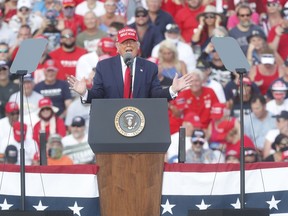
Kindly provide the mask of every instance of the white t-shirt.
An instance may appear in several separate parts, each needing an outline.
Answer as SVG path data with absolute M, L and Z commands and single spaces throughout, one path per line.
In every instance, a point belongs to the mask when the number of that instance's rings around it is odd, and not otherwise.
M 267 103 L 266 104 L 266 110 L 267 110 L 273 114 L 273 115 L 277 115 L 281 113 L 281 111 L 286 110 L 288 110 L 288 99 L 285 99 L 283 103 L 284 104 L 278 105 L 277 106 L 275 99 L 272 100 L 271 100 Z
M 84 1 L 82 2 L 76 6 L 75 13 L 79 15 L 83 16 L 88 12 L 92 10 L 90 9 L 88 8 L 87 1 Z M 104 3 L 99 1 L 96 2 L 96 6 L 92 11 L 94 12 L 97 17 L 99 17 L 105 14 L 106 12 L 105 8 L 104 7 Z

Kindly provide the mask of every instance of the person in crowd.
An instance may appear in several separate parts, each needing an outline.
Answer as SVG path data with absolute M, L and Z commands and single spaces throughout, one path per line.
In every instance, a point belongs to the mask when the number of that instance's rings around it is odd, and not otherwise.
M 41 26 L 43 21 L 42 17 L 39 16 L 33 13 L 31 9 L 32 9 L 32 5 L 30 0 L 18 0 L 17 5 L 17 13 L 13 16 L 11 18 L 9 22 L 9 26 L 11 30 L 12 30 L 17 34 L 19 30 L 22 25 L 29 25 L 31 29 L 32 34 L 34 34 Z
M 281 133 L 282 134 L 284 134 L 288 136 L 288 111 L 285 110 L 280 113 L 280 114 L 273 116 L 271 116 L 276 118 L 276 129 L 273 129 L 268 132 L 265 137 L 265 141 L 263 151 L 263 158 L 264 158 L 268 157 L 272 152 L 273 154 L 275 150 L 271 148 L 272 144 L 274 141 L 277 135 Z
M 237 118 L 240 117 L 240 83 L 239 78 L 238 76 L 235 80 L 231 81 L 225 86 L 224 90 L 227 102 L 228 102 L 229 106 L 231 109 L 231 115 Z M 253 82 L 251 80 L 248 76 L 244 76 L 243 79 L 243 111 L 245 115 L 246 115 L 250 114 L 251 106 L 250 102 L 252 97 L 252 96 L 260 94 L 260 91 L 257 85 Z
M 61 31 L 62 31 L 67 28 L 72 30 L 74 36 L 77 36 L 78 33 L 86 29 L 85 28 L 85 27 L 83 19 L 84 14 L 82 15 L 75 14 L 75 12 L 76 2 L 73 0 L 63 0 L 62 3 L 62 11 L 57 18 L 58 22 L 57 28 Z
M 139 56 L 146 58 L 150 57 L 152 52 L 153 47 L 159 43 L 164 39 L 163 35 L 160 32 L 159 27 L 158 27 L 150 22 L 149 21 L 149 15 L 147 10 L 143 7 L 137 7 L 135 11 L 135 23 L 134 23 L 129 26 L 133 28 L 136 30 L 140 44 L 140 51 Z M 157 0 L 152 0 L 155 1 L 159 1 Z
M 71 133 L 72 134 L 66 135 L 68 136 L 63 137 L 62 142 L 64 149 L 63 148 L 63 153 L 68 156 L 73 160 L 73 164 L 90 164 L 95 162 L 95 155 L 90 147 L 88 143 L 88 134 L 86 129 L 85 120 L 82 116 L 76 116 L 72 119 L 72 123 L 69 128 Z
M 54 106 L 58 108 L 57 116 L 61 117 L 63 119 L 65 118 L 67 109 L 68 108 L 72 101 L 71 91 L 70 91 L 68 83 L 65 81 L 57 79 L 57 74 L 59 70 L 57 65 L 54 60 L 47 60 L 44 67 L 45 69 L 44 73 L 45 77 L 45 80 L 35 85 L 35 86 L 34 90 L 39 93 L 45 97 L 49 97 L 53 103 Z
M 3 6 L 0 6 L 0 42 L 5 43 L 9 45 L 9 47 L 13 46 L 13 45 L 16 41 L 16 35 L 13 31 L 5 21 L 5 10 Z M 17 1 L 16 2 L 17 4 Z
M 220 14 L 216 12 L 216 7 L 211 5 L 207 5 L 204 11 L 197 16 L 197 18 L 199 22 L 199 24 L 192 37 L 192 44 L 196 46 L 196 44 L 201 46 L 201 50 L 206 47 L 210 40 L 213 35 L 213 31 L 215 28 L 220 26 L 223 18 Z
M 7 146 L 5 150 L 4 162 L 7 164 L 17 164 L 18 160 L 18 151 L 16 146 L 11 144 Z
M 3 8 L 5 9 L 3 15 L 4 13 L 4 21 L 8 24 L 12 16 L 16 15 L 17 13 L 17 4 L 18 0 L 7 0 L 9 1 L 5 1 L 4 6 Z
M 236 12 L 239 19 L 239 24 L 233 28 L 229 30 L 229 36 L 230 36 L 237 40 L 238 43 L 244 54 L 246 54 L 248 49 L 248 43 L 246 39 L 247 37 L 251 35 L 254 30 L 263 31 L 258 25 L 253 24 L 252 19 L 251 21 L 252 9 L 247 4 L 243 3 L 238 6 Z
M 5 117 L 5 106 L 6 104 L 9 100 L 9 98 L 11 95 L 19 90 L 19 86 L 11 81 L 10 82 L 9 75 L 9 68 L 8 63 L 4 61 L 0 61 L 0 118 L 1 118 Z
M 170 123 L 170 130 L 175 132 L 171 134 L 171 143 L 167 151 L 166 156 L 166 161 L 170 163 L 178 162 L 179 141 L 179 131 L 180 127 L 184 127 L 185 129 L 185 147 L 186 151 L 191 148 L 190 144 L 193 131 L 198 129 L 199 131 L 202 127 L 200 117 L 196 114 L 192 112 L 189 113 L 184 116 L 182 123 L 182 124 L 173 128 L 171 127 L 173 127 Z M 208 145 L 206 142 L 203 146 L 206 150 Z
M 53 9 L 55 10 L 48 10 L 45 15 L 41 27 L 37 32 L 34 37 L 38 37 L 41 36 L 47 39 L 48 41 L 48 46 L 47 48 L 49 52 L 59 47 L 60 45 L 60 41 L 61 33 L 58 28 L 58 22 L 57 18 L 58 14 L 57 10 Z
M 260 156 L 258 151 L 254 148 L 250 147 L 244 147 L 244 157 L 245 163 L 253 163 L 262 161 L 261 156 Z
M 249 72 L 249 76 L 252 81 L 258 86 L 262 95 L 266 95 L 267 92 L 272 81 L 276 80 L 277 79 L 282 76 L 283 73 L 282 68 L 277 65 L 275 61 L 275 54 L 273 50 L 268 47 L 263 50 L 263 51 L 261 55 L 261 60 L 260 58 L 261 63 L 252 67 Z
M 276 115 L 280 114 L 282 110 L 288 110 L 288 99 L 285 99 L 288 89 L 284 82 L 280 80 L 274 82 L 271 88 L 273 99 L 267 102 L 266 109 L 273 114 Z
M 76 41 L 75 36 L 72 30 L 70 29 L 65 29 L 61 31 L 61 41 L 60 39 L 61 47 L 49 53 L 49 55 L 52 59 L 58 63 L 59 61 L 59 71 L 57 74 L 57 78 L 61 80 L 66 80 L 68 75 L 72 75 L 75 76 L 76 70 L 76 65 L 79 58 L 83 55 L 87 53 L 87 51 L 83 48 L 76 46 Z
M 198 14 L 202 13 L 205 9 L 205 5 L 202 5 L 202 0 L 186 0 L 186 5 L 176 13 L 175 17 L 175 21 L 178 25 L 181 31 L 181 34 L 183 39 L 186 43 L 190 43 L 192 37 L 194 33 L 194 29 L 197 29 L 199 23 L 196 18 Z
M 246 115 L 244 119 L 244 132 L 250 139 L 254 141 L 256 147 L 259 152 L 262 152 L 264 147 L 265 137 L 269 130 L 277 128 L 276 127 L 276 123 L 275 118 L 272 118 L 272 113 L 268 112 L 266 109 L 266 100 L 264 96 L 262 95 L 255 95 L 257 96 L 253 96 L 250 102 L 251 104 L 251 111 L 252 111 L 250 115 Z
M 187 74 L 187 68 L 184 62 L 178 59 L 178 51 L 175 45 L 171 42 L 167 40 L 165 40 L 160 43 L 160 45 L 158 57 L 159 58 L 158 67 L 159 72 L 158 73 L 162 76 L 171 80 L 175 77 L 177 73 L 179 78 L 180 77 L 186 74 Z
M 218 129 L 218 126 L 221 122 L 229 120 L 231 121 L 235 121 L 235 127 L 237 127 L 237 129 L 240 129 L 240 123 L 237 119 L 230 116 L 231 111 L 227 106 L 225 103 L 217 103 L 212 106 L 211 111 L 211 121 L 207 129 L 206 137 L 209 142 L 209 148 L 214 150 L 218 150 L 222 152 L 225 152 L 226 148 L 226 141 L 221 135 L 222 131 Z
M 284 60 L 285 60 L 288 55 L 288 46 L 286 42 L 288 39 L 288 30 L 287 32 L 288 26 L 288 8 L 283 8 L 281 13 L 283 18 L 281 22 L 272 27 L 268 33 L 267 41 L 270 47 L 279 54 L 283 61 Z
M 94 12 L 97 17 L 99 17 L 105 14 L 104 2 L 97 0 L 85 0 L 78 4 L 75 10 L 75 13 L 78 15 L 83 16 L 89 11 L 90 11 Z
M 177 98 L 170 102 L 174 108 L 173 110 L 175 118 L 181 118 L 181 116 L 185 117 L 186 114 L 190 112 L 195 112 L 200 118 L 203 129 L 207 129 L 211 119 L 210 114 L 211 108 L 214 104 L 219 102 L 217 97 L 213 89 L 203 86 L 203 81 L 204 77 L 203 72 L 198 69 L 194 69 L 190 74 L 192 78 L 192 83 L 190 88 L 184 90 L 179 93 Z
M 284 63 L 280 65 L 281 69 L 282 72 L 283 70 L 283 72 L 282 76 L 272 82 L 268 90 L 266 95 L 268 100 L 274 99 L 273 98 L 273 97 L 271 89 L 274 83 L 278 81 L 279 81 L 283 82 L 286 86 L 288 89 L 288 57 L 287 57 L 284 62 Z M 286 94 L 285 98 L 288 98 L 288 94 Z
M 10 142 L 6 143 L 2 143 L 0 147 L 0 151 L 1 153 L 5 153 L 5 149 L 10 145 L 12 145 L 16 147 L 17 151 L 17 160 L 16 164 L 19 165 L 20 163 L 20 158 L 21 138 L 21 123 L 18 121 L 17 121 L 13 123 L 13 138 L 8 141 Z M 27 126 L 24 122 L 23 127 L 24 143 L 25 149 L 24 147 L 25 153 L 24 151 L 25 157 L 24 155 L 25 161 L 25 165 L 32 165 L 32 163 L 34 156 L 38 152 L 38 147 L 35 141 L 27 136 Z
M 108 37 L 110 37 L 115 43 L 117 40 L 118 31 L 122 29 L 122 27 L 123 29 L 125 25 L 123 23 L 119 22 L 112 22 L 109 27 L 107 31 Z
M 240 163 L 240 149 L 230 149 L 226 151 L 225 154 L 225 163 Z
M 275 151 L 275 152 L 271 154 L 265 158 L 264 157 L 264 162 L 281 162 L 282 160 L 282 153 L 287 150 L 288 150 L 288 136 L 280 133 L 281 134 L 277 135 L 274 141 L 271 146 Z
M 266 38 L 263 32 L 261 31 L 255 30 L 254 32 L 253 30 L 251 35 L 247 37 L 248 44 L 248 48 L 246 56 L 247 56 L 247 59 L 250 65 L 254 66 L 255 65 L 261 64 L 261 56 L 263 52 L 267 47 L 268 46 Z
M 47 156 L 48 154 L 47 161 L 47 165 L 73 165 L 73 160 L 68 157 L 68 156 L 63 154 L 63 148 L 62 139 L 61 135 L 57 134 L 51 134 L 48 139 L 47 145 L 46 150 L 47 148 Z
M 45 134 L 46 140 L 43 140 L 47 142 L 48 139 L 51 134 L 53 134 L 57 133 L 63 137 L 66 136 L 66 128 L 63 120 L 56 115 L 56 114 L 58 110 L 57 108 L 53 106 L 51 99 L 45 97 L 40 100 L 38 105 L 39 109 L 38 115 L 40 120 L 37 122 L 33 128 L 33 139 L 37 142 L 39 149 L 41 144 L 40 141 L 40 132 L 46 133 Z
M 161 9 L 167 12 L 173 16 L 171 17 L 175 17 L 176 13 L 185 6 L 185 1 L 183 0 L 176 0 L 178 1 L 172 0 L 165 0 L 167 1 L 162 1 Z
M 106 0 L 104 4 L 105 12 L 105 14 L 99 17 L 100 23 L 99 27 L 102 31 L 107 32 L 109 27 L 110 26 L 112 22 L 116 21 L 124 24 L 123 25 L 127 24 L 126 23 L 126 20 L 124 16 L 116 14 L 117 6 L 117 2 L 116 4 L 115 0 Z
M 238 17 L 236 13 L 235 15 L 235 11 L 236 11 L 237 11 L 237 7 L 242 4 L 245 3 L 251 8 L 252 12 L 251 16 L 251 20 L 254 24 L 258 25 L 260 21 L 260 17 L 259 12 L 258 14 L 256 10 L 255 12 L 256 5 L 253 5 L 249 4 L 248 0 L 240 0 L 236 6 L 235 10 L 233 12 L 233 14 L 230 14 L 227 21 L 227 29 L 229 30 L 237 26 L 237 25 L 240 22 Z
M 211 41 L 205 48 L 201 54 L 198 59 L 200 61 L 208 61 L 210 65 L 211 70 L 211 74 L 209 76 L 211 80 L 214 80 L 220 83 L 223 87 L 224 89 L 228 82 L 229 82 L 235 78 L 235 76 L 233 73 L 233 72 L 228 71 L 222 61 L 219 55 L 214 48 L 214 47 Z
M 162 37 L 164 37 L 164 33 L 165 31 L 166 25 L 170 23 L 174 23 L 174 20 L 172 16 L 168 13 L 162 10 L 161 7 L 162 0 L 146 0 L 149 16 L 151 22 L 158 27 L 162 35 Z
M 0 42 L 0 61 L 4 61 L 7 62 L 8 65 L 11 65 L 9 53 L 9 46 L 8 44 L 4 42 Z
M 178 92 L 190 85 L 191 81 L 191 75 L 187 74 L 178 79 L 177 75 L 173 80 L 173 84 L 167 89 L 162 89 L 157 77 L 158 73 L 157 65 L 144 59 L 136 57 L 139 49 L 139 43 L 136 31 L 134 28 L 126 27 L 117 32 L 118 33 L 116 45 L 119 55 L 111 58 L 105 59 L 99 62 L 96 67 L 96 74 L 93 81 L 93 86 L 91 90 L 87 90 L 85 79 L 78 80 L 73 76 L 68 77 L 68 82 L 73 90 L 82 96 L 82 100 L 87 103 L 90 103 L 93 98 L 138 98 L 158 97 L 166 98 L 170 100 L 175 97 Z M 131 75 L 130 77 L 131 70 L 125 63 L 123 59 L 125 57 L 126 61 L 128 56 L 134 62 L 132 70 L 133 76 L 133 80 L 134 85 L 131 92 Z
M 199 59 L 196 66 L 197 68 L 198 69 L 202 71 L 204 76 L 204 80 L 203 85 L 212 89 L 213 89 L 218 98 L 219 102 L 223 103 L 227 102 L 226 101 L 225 95 L 223 87 L 220 83 L 213 79 L 211 79 L 211 76 L 210 76 L 212 72 L 211 70 L 210 63 L 207 61 L 200 59 Z
M 99 18 L 91 11 L 89 12 L 87 12 L 84 16 L 84 22 L 86 29 L 77 35 L 76 40 L 76 45 L 82 48 L 84 48 L 89 52 L 96 50 L 98 44 L 100 39 L 107 36 L 107 33 L 99 28 Z
M 37 1 L 33 4 L 33 8 L 32 11 L 36 14 L 40 16 L 45 17 L 45 16 L 49 10 L 53 10 L 57 11 L 57 17 L 61 10 L 61 6 L 62 6 L 60 1 L 56 0 L 46 0 L 42 1 Z
M 272 27 L 277 25 L 281 24 L 282 20 L 283 19 L 281 15 L 282 5 L 281 5 L 279 0 L 267 0 L 266 7 L 266 12 L 264 17 L 263 15 L 260 24 L 262 27 L 265 33 L 267 36 Z
M 189 72 L 194 69 L 195 69 L 196 61 L 196 57 L 194 54 L 192 47 L 188 44 L 182 41 L 181 40 L 181 33 L 179 28 L 177 24 L 172 23 L 166 24 L 165 39 L 166 40 L 170 41 L 175 44 L 177 49 L 178 53 L 179 60 L 183 61 L 186 64 L 187 68 L 187 72 Z M 160 43 L 152 48 L 152 52 L 151 56 L 155 58 L 158 58 Z M 185 50 L 185 52 L 182 51 Z
M 209 149 L 204 149 L 203 146 L 206 141 L 207 143 L 205 136 L 205 132 L 202 130 L 194 130 L 191 137 L 191 144 L 192 144 L 190 148 L 186 153 L 186 159 L 185 163 L 202 163 L 206 164 L 211 163 L 218 163 L 221 161 L 223 161 L 224 156 L 220 155 L 216 155 L 213 150 Z

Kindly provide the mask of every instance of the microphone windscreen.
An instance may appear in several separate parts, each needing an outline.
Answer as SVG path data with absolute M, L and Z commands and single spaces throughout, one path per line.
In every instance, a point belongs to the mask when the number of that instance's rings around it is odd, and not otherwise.
M 126 65 L 129 66 L 132 64 L 133 60 L 133 56 L 131 52 L 127 52 L 123 55 L 123 59 Z

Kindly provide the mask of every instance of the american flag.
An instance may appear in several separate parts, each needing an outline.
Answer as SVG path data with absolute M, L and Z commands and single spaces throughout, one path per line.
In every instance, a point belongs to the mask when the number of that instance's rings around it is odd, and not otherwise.
M 168 215 L 183 216 L 188 216 L 188 210 L 231 209 L 240 209 L 240 164 L 166 164 L 164 173 L 161 206 L 161 215 L 168 216 Z M 271 215 L 288 215 L 288 163 L 270 163 L 262 163 L 246 164 L 245 170 L 245 208 L 268 208 Z
M 241 205 L 240 202 L 240 177 L 239 164 L 165 164 L 165 169 L 163 179 L 162 197 L 160 211 L 160 215 L 168 216 L 172 215 L 177 216 L 188 216 L 188 209 L 195 210 L 218 209 L 239 209 Z M 26 186 L 25 209 L 31 211 L 67 210 L 72 211 L 75 216 L 100 216 L 99 197 L 97 181 L 97 175 L 98 167 L 94 165 L 75 165 L 71 166 L 26 166 Z M 246 164 L 245 173 L 246 181 L 245 208 L 268 208 L 271 216 L 288 215 L 288 163 L 255 163 L 253 164 Z M 20 208 L 20 167 L 11 165 L 1 165 L 0 170 L 0 206 L 1 210 L 15 210 Z
M 94 165 L 75 165 L 71 166 L 26 166 L 25 182 L 26 182 L 25 210 L 30 211 L 45 211 L 64 210 L 73 211 L 73 215 L 84 216 L 100 216 L 99 198 L 96 174 L 98 168 Z M 21 196 L 20 192 L 21 187 L 20 180 L 20 170 L 19 166 L 13 165 L 4 165 L 6 164 L 0 166 L 0 206 L 1 210 L 19 210 L 20 206 Z

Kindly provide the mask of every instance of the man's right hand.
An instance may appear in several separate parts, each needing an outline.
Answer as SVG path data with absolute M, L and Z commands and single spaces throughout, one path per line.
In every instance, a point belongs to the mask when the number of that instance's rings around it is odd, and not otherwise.
M 70 86 L 70 89 L 74 90 L 76 92 L 81 96 L 84 96 L 86 92 L 87 91 L 85 78 L 83 77 L 80 81 L 76 79 L 77 78 L 71 75 L 67 77 L 67 80 Z

